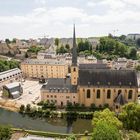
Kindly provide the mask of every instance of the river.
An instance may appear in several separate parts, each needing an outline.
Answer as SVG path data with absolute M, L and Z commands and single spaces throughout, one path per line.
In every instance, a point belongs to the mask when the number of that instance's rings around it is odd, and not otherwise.
M 40 119 L 34 119 L 30 118 L 27 116 L 22 116 L 21 114 L 7 110 L 0 108 L 0 124 L 4 124 L 9 125 L 13 127 L 27 129 L 42 131 L 54 132 L 59 133 L 84 133 L 86 129 L 88 132 L 92 132 L 92 129 L 91 120 L 77 119 L 77 120 L 73 122 L 71 126 L 69 125 L 68 121 L 67 121 L 63 119 L 50 119 L 50 118 L 46 120 Z

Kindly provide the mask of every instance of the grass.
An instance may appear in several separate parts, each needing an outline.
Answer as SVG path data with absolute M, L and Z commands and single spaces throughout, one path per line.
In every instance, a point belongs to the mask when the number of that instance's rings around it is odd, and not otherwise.
M 40 131 L 31 130 L 27 130 L 16 128 L 12 128 L 13 131 L 19 131 L 26 132 L 33 135 L 42 136 L 46 137 L 61 138 L 65 138 L 71 136 L 71 134 L 59 133 L 50 132 Z M 84 139 L 88 137 L 89 136 L 84 136 L 84 134 L 72 134 L 79 138 L 79 136 L 81 140 L 87 140 L 89 139 Z M 82 139 L 81 138 L 82 136 Z

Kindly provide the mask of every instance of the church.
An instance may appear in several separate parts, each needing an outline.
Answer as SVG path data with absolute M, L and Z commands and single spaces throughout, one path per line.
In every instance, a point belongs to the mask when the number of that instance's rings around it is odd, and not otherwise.
M 69 101 L 73 104 L 80 103 L 78 104 L 83 104 L 87 107 L 91 107 L 91 104 L 95 104 L 98 108 L 98 106 L 103 106 L 107 104 L 112 108 L 116 110 L 120 110 L 121 106 L 129 102 L 135 102 L 137 101 L 138 91 L 138 86 L 136 72 L 132 70 L 116 70 L 110 69 L 104 65 L 100 64 L 78 64 L 77 61 L 76 34 L 75 36 L 75 27 L 74 25 L 73 38 L 72 59 L 71 72 L 70 76 L 66 76 L 65 78 L 52 78 L 48 79 L 47 83 L 42 86 L 41 91 L 41 100 L 44 101 L 55 102 L 55 104 L 59 107 L 66 106 Z

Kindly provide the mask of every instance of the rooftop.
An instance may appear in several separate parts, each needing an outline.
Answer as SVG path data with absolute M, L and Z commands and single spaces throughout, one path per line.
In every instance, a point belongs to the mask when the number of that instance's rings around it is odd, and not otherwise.
M 21 84 L 18 82 L 15 82 L 7 84 L 4 86 L 9 89 L 16 87 L 17 87 Z
M 89 86 L 87 85 L 96 86 L 106 86 L 121 87 L 119 86 L 124 87 L 138 87 L 136 72 L 131 70 L 119 70 L 103 69 L 95 69 L 91 70 L 79 70 L 79 85 L 82 86 Z
M 18 68 L 13 68 L 15 69 L 11 69 L 0 73 L 0 79 L 6 78 L 13 75 L 20 73 L 21 73 L 21 70 Z
M 95 63 L 97 64 L 79 64 L 79 69 L 83 70 L 86 69 L 109 69 L 108 65 L 106 64 L 101 64 Z
M 66 62 L 62 60 L 60 60 L 48 59 L 50 60 L 46 59 L 41 60 L 43 59 L 26 59 L 26 60 L 21 63 L 24 64 L 51 64 L 49 65 L 53 64 L 60 65 L 65 65 L 66 63 Z
M 44 90 L 49 90 L 51 92 L 57 92 L 64 93 L 62 92 L 66 93 L 69 92 L 67 93 L 72 93 L 76 92 L 76 88 L 71 85 L 71 81 L 70 78 L 52 78 L 47 80 L 49 81 L 44 85 L 43 85 L 41 89 Z

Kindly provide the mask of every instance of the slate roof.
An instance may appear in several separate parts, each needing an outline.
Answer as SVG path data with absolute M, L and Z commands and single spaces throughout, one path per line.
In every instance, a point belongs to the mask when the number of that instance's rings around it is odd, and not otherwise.
M 48 79 L 47 83 L 42 86 L 41 90 L 49 90 L 51 92 L 55 92 L 58 93 L 56 92 L 60 93 L 58 92 L 63 93 L 76 93 L 77 91 L 77 87 L 71 85 L 71 81 L 70 78 L 51 78 L 49 79 Z
M 106 65 L 108 64 L 79 64 L 79 69 L 82 69 L 80 70 L 85 69 L 111 69 Z
M 120 87 L 118 86 L 125 87 L 138 87 L 136 72 L 131 70 L 117 70 L 105 69 L 107 70 L 103 69 L 95 69 L 91 70 L 79 70 L 79 85 L 81 86 L 85 86 L 89 85 L 94 86 L 109 86 Z

